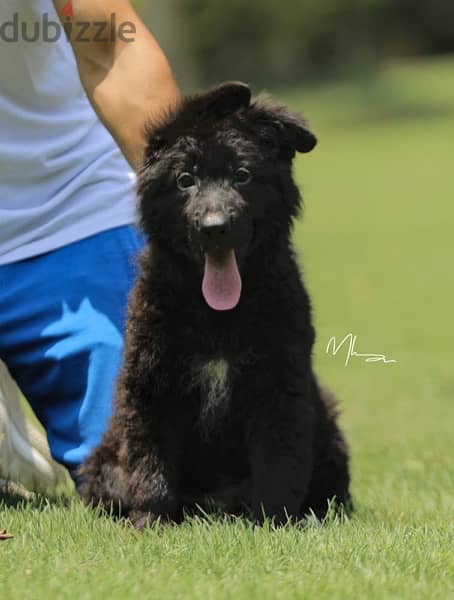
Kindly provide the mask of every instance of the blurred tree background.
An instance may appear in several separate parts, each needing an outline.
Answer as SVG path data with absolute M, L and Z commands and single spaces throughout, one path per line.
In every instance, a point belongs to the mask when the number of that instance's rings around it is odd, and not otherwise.
M 186 88 L 215 83 L 227 79 L 243 79 L 257 86 L 268 86 L 297 84 L 302 80 L 323 78 L 351 71 L 369 70 L 385 59 L 422 55 L 454 52 L 454 0 L 228 0 L 156 0 L 151 3 L 144 0 L 136 0 L 136 6 L 169 55 L 180 82 Z

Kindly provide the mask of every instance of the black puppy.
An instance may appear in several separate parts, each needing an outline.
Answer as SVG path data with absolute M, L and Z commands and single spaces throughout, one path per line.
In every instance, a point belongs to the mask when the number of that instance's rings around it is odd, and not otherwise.
M 249 88 L 242 84 L 226 84 L 206 93 L 188 99 L 151 135 L 139 187 L 142 224 L 150 242 L 141 260 L 141 273 L 131 299 L 126 337 L 125 363 L 118 384 L 115 412 L 102 443 L 81 470 L 81 493 L 85 500 L 116 506 L 139 528 L 157 518 L 180 520 L 185 507 L 210 497 L 222 501 L 225 511 L 250 515 L 259 522 L 266 515 L 281 523 L 289 518 L 299 519 L 311 510 L 322 517 L 331 498 L 344 505 L 349 503 L 348 454 L 336 421 L 335 403 L 319 389 L 311 367 L 311 353 L 314 339 L 309 300 L 300 276 L 290 244 L 291 222 L 300 209 L 300 196 L 290 169 L 295 152 L 310 152 L 317 142 L 304 121 L 283 108 L 252 100 Z

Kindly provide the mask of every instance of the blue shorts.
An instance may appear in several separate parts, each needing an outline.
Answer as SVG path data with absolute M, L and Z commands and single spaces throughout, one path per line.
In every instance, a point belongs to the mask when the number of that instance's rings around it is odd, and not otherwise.
M 90 237 L 43 255 L 0 267 L 0 357 L 7 365 L 47 432 L 52 456 L 73 472 L 100 441 L 111 413 L 114 384 L 121 362 L 127 297 L 135 279 L 137 256 L 143 245 L 143 238 L 133 226 L 122 226 Z

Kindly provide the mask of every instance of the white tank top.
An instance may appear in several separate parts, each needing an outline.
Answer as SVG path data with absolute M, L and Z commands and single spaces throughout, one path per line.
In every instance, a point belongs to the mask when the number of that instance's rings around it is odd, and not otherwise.
M 63 32 L 57 42 L 45 42 L 42 29 L 43 14 L 47 12 L 49 20 L 59 21 L 51 0 L 0 0 L 0 266 L 46 252 L 105 230 L 135 221 L 135 176 L 111 136 L 96 116 L 81 86 L 73 52 Z M 41 25 L 38 41 L 24 41 L 23 28 L 27 37 L 34 37 L 37 22 Z

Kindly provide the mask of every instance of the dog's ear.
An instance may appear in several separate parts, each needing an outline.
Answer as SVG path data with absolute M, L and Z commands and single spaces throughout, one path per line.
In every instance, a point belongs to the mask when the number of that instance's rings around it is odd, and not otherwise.
M 179 136 L 183 132 L 192 130 L 199 122 L 211 117 L 220 118 L 249 107 L 251 100 L 251 90 L 246 84 L 239 82 L 228 82 L 220 85 L 206 92 L 184 98 L 181 103 L 161 116 L 161 123 L 153 126 L 149 125 L 145 126 L 145 136 L 148 141 L 145 156 L 149 159 L 157 156 L 160 151 Z
M 246 84 L 239 82 L 229 82 L 218 86 L 200 97 L 202 101 L 201 112 L 206 113 L 214 113 L 218 116 L 222 117 L 235 112 L 240 109 L 249 107 L 251 99 L 251 93 L 250 89 Z
M 270 130 L 274 133 L 273 138 L 281 148 L 289 150 L 291 154 L 296 152 L 307 153 L 311 151 L 317 144 L 317 138 L 309 129 L 307 123 L 303 117 L 292 113 L 284 106 L 268 104 L 269 103 L 258 102 L 253 106 L 253 110 L 264 131 Z

